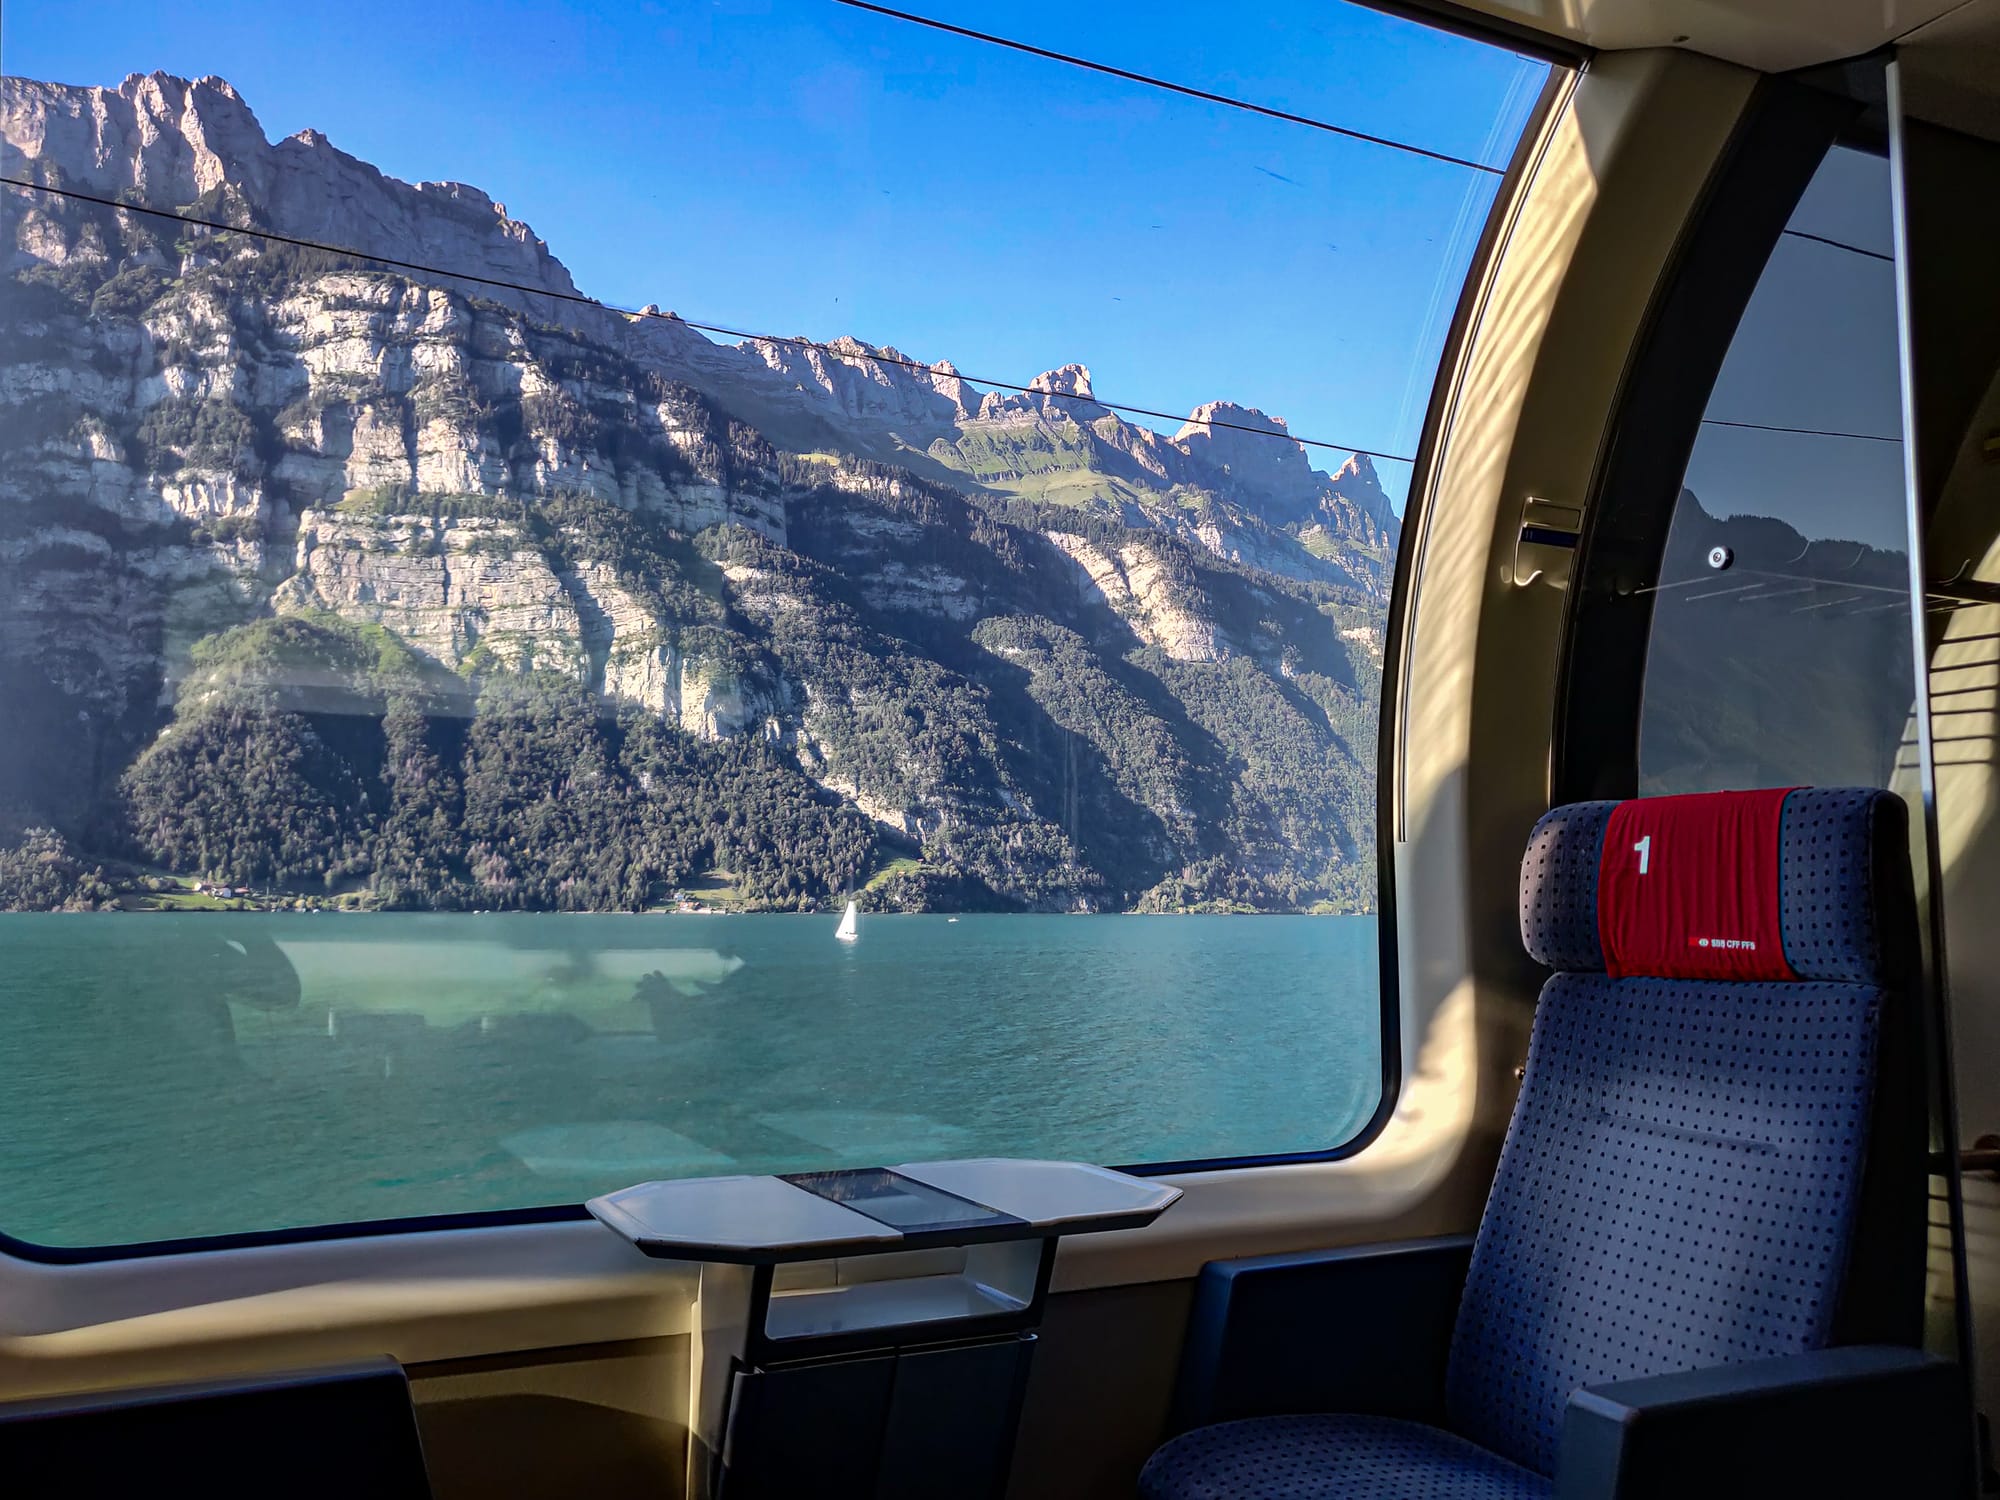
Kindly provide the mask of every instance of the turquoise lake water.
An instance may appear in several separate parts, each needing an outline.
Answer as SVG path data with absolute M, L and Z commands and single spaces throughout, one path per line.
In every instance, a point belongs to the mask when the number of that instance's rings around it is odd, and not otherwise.
M 1378 945 L 1373 918 L 976 916 L 864 917 L 858 943 L 836 943 L 833 916 L 322 915 L 4 915 L 0 923 L 0 1233 L 48 1245 L 80 1246 L 563 1203 L 647 1178 L 870 1165 L 980 1154 L 1068 1157 L 1116 1164 L 1323 1149 L 1352 1136 L 1380 1096 Z

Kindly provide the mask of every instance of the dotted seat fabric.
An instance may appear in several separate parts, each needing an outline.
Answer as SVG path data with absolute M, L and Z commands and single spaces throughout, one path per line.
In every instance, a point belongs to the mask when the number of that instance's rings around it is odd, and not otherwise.
M 1557 972 L 1541 992 L 1523 1080 L 1477 1239 L 1452 1341 L 1445 1392 L 1448 1431 L 1374 1416 L 1284 1416 L 1225 1423 L 1184 1434 L 1157 1452 L 1141 1476 L 1141 1500 L 1489 1500 L 1550 1495 L 1566 1408 L 1574 1391 L 1595 1384 L 1807 1352 L 1831 1343 L 1857 1238 L 1858 1211 L 1875 1115 L 1877 1064 L 1893 990 L 1905 983 L 1915 939 L 1903 803 L 1878 790 L 1798 789 L 1786 797 L 1779 828 L 1779 901 L 1783 950 L 1799 982 L 1729 982 L 1606 975 L 1597 918 L 1598 872 L 1612 801 L 1555 808 L 1536 826 L 1521 867 L 1521 931 L 1530 954 Z
M 1524 1466 L 1552 1473 L 1570 1393 L 1587 1385 L 1811 1351 L 1828 1343 L 1852 1239 L 1871 1109 L 1881 989 L 1829 983 L 1744 984 L 1557 975 L 1542 991 L 1521 1092 L 1477 1240 L 1452 1344 L 1446 1404 L 1453 1429 Z
M 1543 816 L 1533 830 L 1521 865 L 1519 909 L 1523 944 L 1535 961 L 1557 971 L 1602 971 L 1605 967 L 1597 915 L 1599 868 L 1608 823 L 1616 801 L 1596 801 L 1556 807 Z
M 1367 1416 L 1308 1415 L 1257 1418 L 1198 1428 L 1170 1442 L 1153 1455 L 1140 1476 L 1140 1500 L 1548 1500 L 1550 1481 L 1452 1434 L 1412 1422 Z
M 1779 900 L 1785 958 L 1801 979 L 1889 985 L 1899 982 L 1908 956 L 1899 923 L 1912 918 L 1901 882 L 1907 879 L 1907 813 L 1900 799 L 1884 790 L 1851 788 L 1799 788 L 1785 798 L 1779 838 Z M 1520 919 L 1523 944 L 1539 964 L 1564 973 L 1605 969 L 1598 924 L 1598 871 L 1605 834 L 1615 802 L 1601 801 L 1557 806 L 1536 823 L 1521 866 Z M 1895 903 L 1894 919 L 1885 931 L 1884 902 Z

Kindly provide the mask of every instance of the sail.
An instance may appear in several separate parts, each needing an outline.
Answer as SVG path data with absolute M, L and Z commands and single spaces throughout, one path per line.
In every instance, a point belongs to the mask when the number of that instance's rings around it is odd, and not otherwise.
M 854 941 L 858 935 L 857 906 L 851 899 L 847 904 L 842 918 L 836 932 L 836 938 L 845 941 Z

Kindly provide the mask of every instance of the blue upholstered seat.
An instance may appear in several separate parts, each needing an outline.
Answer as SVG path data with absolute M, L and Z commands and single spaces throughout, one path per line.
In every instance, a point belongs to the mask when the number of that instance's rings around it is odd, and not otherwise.
M 1779 928 L 1794 982 L 1608 976 L 1599 940 L 1598 873 L 1614 802 L 1557 807 L 1537 824 L 1521 869 L 1521 926 L 1529 953 L 1554 971 L 1539 1000 L 1523 1082 L 1476 1242 L 1450 1350 L 1442 1409 L 1449 1430 L 1375 1416 L 1282 1416 L 1221 1423 L 1182 1434 L 1153 1456 L 1140 1482 L 1143 1500 L 1475 1500 L 1548 1495 L 1569 1397 L 1584 1386 L 1804 1353 L 1840 1341 L 1876 1106 L 1884 1014 L 1908 956 L 1898 942 L 1909 913 L 1902 806 L 1885 792 L 1801 789 L 1785 797 L 1778 836 Z
M 1306 1415 L 1257 1418 L 1196 1429 L 1162 1448 L 1148 1463 L 1139 1483 L 1142 1500 L 1548 1500 L 1550 1481 L 1452 1434 L 1412 1422 L 1366 1416 Z

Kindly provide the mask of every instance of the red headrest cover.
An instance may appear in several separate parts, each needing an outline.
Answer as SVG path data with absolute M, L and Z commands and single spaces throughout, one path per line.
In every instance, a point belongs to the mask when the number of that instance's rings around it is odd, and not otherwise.
M 1606 970 L 1611 975 L 1729 980 L 1797 980 L 1785 954 L 1780 915 L 1780 833 L 1787 788 L 1635 799 L 1621 802 L 1611 811 L 1600 856 L 1596 915 Z

